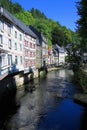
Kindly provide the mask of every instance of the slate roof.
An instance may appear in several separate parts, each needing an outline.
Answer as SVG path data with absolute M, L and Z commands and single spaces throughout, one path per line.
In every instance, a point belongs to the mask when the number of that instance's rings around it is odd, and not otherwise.
M 33 33 L 31 29 L 28 28 L 30 27 L 28 27 L 22 22 L 18 19 L 5 9 L 1 7 L 0 8 L 0 14 L 6 18 L 10 21 L 15 25 L 18 27 L 27 34 L 35 38 L 38 37 L 34 34 L 36 33 Z
M 54 49 L 59 52 L 62 53 L 66 52 L 65 51 L 65 49 L 56 44 L 55 46 L 54 44 Z

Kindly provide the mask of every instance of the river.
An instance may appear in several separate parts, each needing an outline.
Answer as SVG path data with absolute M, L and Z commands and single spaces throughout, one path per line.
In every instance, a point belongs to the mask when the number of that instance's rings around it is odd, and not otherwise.
M 80 91 L 79 86 L 78 86 L 73 83 L 72 84 L 73 73 L 71 70 L 61 69 L 63 70 L 58 70 L 50 72 L 47 75 L 44 79 L 38 79 L 34 80 L 33 84 L 35 85 L 35 90 L 31 92 L 27 91 L 28 89 L 26 91 L 22 90 L 19 91 L 21 92 L 17 92 L 17 98 L 19 98 L 22 92 L 24 93 L 19 100 L 20 101 L 20 105 L 13 113 L 13 111 L 9 113 L 6 119 L 2 129 L 0 129 L 1 130 L 87 130 L 86 124 L 87 118 L 87 111 L 85 107 L 78 104 L 74 102 L 73 97 L 75 93 L 79 93 Z M 26 84 L 27 89 L 30 85 L 31 84 Z

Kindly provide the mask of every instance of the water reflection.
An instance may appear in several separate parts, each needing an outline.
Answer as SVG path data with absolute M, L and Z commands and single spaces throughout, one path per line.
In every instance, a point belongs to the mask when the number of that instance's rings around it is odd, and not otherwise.
M 71 81 L 73 75 L 72 71 L 68 70 L 57 70 L 59 71 L 50 72 L 47 77 L 39 82 L 36 80 L 35 79 L 34 84 L 36 88 L 32 93 L 28 92 L 25 93 L 20 100 L 20 107 L 15 114 L 11 117 L 9 119 L 7 126 L 7 130 L 70 130 L 79 130 L 80 128 L 81 120 L 83 116 L 84 109 L 85 108 L 73 102 L 73 94 L 78 91 L 79 91 L 78 86 L 75 86 Z
M 72 103 L 74 102 L 70 99 L 64 99 L 66 100 L 62 100 L 61 103 L 62 104 L 60 104 L 55 107 L 50 111 L 48 112 L 46 117 L 45 117 L 41 120 L 40 121 L 38 126 L 38 130 L 78 130 L 80 129 L 80 125 L 78 125 L 82 122 L 80 122 L 82 117 L 83 112 L 83 108 L 82 107 L 77 105 L 78 104 Z

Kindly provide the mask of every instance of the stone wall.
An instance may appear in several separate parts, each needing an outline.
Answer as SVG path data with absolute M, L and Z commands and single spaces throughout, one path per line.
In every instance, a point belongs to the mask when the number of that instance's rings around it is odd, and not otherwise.
M 23 71 L 13 74 L 11 74 L 6 77 L 2 80 L 0 82 L 0 95 L 2 95 L 6 90 L 10 91 L 14 91 L 21 88 L 19 87 L 23 87 L 23 84 L 26 84 L 27 83 L 34 78 L 38 77 L 38 76 L 37 72 L 33 73 L 26 73 L 25 75 Z

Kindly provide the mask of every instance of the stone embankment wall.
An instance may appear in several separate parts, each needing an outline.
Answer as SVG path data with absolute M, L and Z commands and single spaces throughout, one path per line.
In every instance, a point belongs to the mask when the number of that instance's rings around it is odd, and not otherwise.
M 5 95 L 5 92 L 10 93 L 15 93 L 16 90 L 19 90 L 23 88 L 24 86 L 22 85 L 26 84 L 31 80 L 38 77 L 41 78 L 43 78 L 46 74 L 45 70 L 39 72 L 37 69 L 36 71 L 32 73 L 28 73 L 24 74 L 24 71 L 13 73 L 15 74 L 11 74 L 6 77 L 2 80 L 0 82 L 0 97 L 2 97 L 2 95 Z M 52 71 L 56 69 L 59 69 L 57 68 L 51 68 L 49 69 L 48 70 L 48 71 Z
M 9 105 L 10 101 L 11 103 L 15 102 L 14 103 L 18 102 L 20 97 L 24 94 L 24 89 L 25 89 L 23 84 L 27 84 L 28 82 L 34 78 L 38 77 L 38 71 L 33 72 L 35 73 L 31 72 L 33 73 L 26 73 L 25 75 L 23 71 L 19 72 L 17 72 L 13 74 L 11 74 L 6 77 L 2 80 L 0 82 L 0 107 L 1 105 L 4 106 L 7 102 Z M 4 105 L 3 105 L 2 104 L 4 103 Z M 23 91 L 20 91 L 21 90 Z
M 39 74 L 37 69 L 36 71 L 35 71 L 32 73 L 25 73 L 24 75 L 24 71 L 13 73 L 15 74 L 11 74 L 6 77 L 2 80 L 0 82 L 0 92 L 2 88 L 3 89 L 7 87 L 7 88 L 12 87 L 16 87 L 17 89 L 21 87 L 22 85 L 27 83 L 34 78 L 36 78 L 40 75 L 43 75 L 44 71 L 40 71 L 40 72 Z M 57 68 L 49 68 L 48 71 L 52 71 L 56 69 L 59 69 Z
M 0 93 L 3 93 L 5 90 L 6 89 L 10 90 L 15 89 L 19 89 L 22 85 L 27 83 L 34 78 L 38 77 L 38 75 L 37 71 L 33 73 L 26 73 L 25 75 L 23 71 L 22 71 L 19 73 L 11 74 L 3 79 L 3 80 L 0 81 Z

